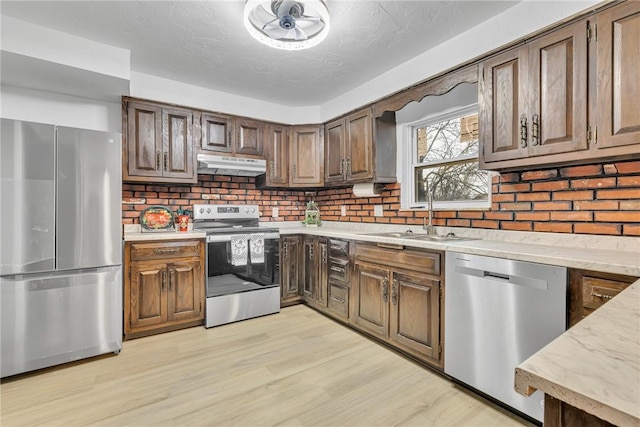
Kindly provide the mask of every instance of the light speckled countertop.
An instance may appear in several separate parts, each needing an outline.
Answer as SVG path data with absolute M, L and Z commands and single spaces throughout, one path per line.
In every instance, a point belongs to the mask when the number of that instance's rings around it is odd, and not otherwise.
M 640 426 L 640 284 L 639 280 L 518 366 L 515 375 L 515 388 L 521 394 L 530 396 L 536 389 L 618 426 Z
M 369 226 L 333 223 L 317 227 L 292 226 L 286 223 L 281 223 L 280 231 L 282 235 L 293 234 L 303 234 L 373 242 L 381 242 L 446 251 L 455 251 L 464 253 L 590 270 L 635 276 L 640 276 L 640 239 L 628 237 L 593 236 L 547 233 L 529 233 L 463 229 L 453 229 L 438 228 L 438 235 L 452 231 L 461 236 L 478 237 L 482 240 L 469 240 L 445 242 L 432 242 L 398 238 L 371 236 L 366 233 L 395 230 L 405 231 L 409 227 L 369 225 Z M 425 233 L 421 229 L 414 227 L 414 233 Z M 262 226 L 273 226 L 275 223 L 266 223 Z
M 170 240 L 193 239 L 202 239 L 206 238 L 206 233 L 201 231 L 195 231 L 191 229 L 191 224 L 189 224 L 189 230 L 185 232 L 177 231 L 168 232 L 144 233 L 140 231 L 140 224 L 124 224 L 123 241 L 157 241 Z

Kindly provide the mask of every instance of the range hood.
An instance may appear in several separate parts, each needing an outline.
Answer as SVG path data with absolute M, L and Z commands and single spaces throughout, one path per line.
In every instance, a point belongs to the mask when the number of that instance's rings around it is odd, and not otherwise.
M 234 176 L 249 176 L 254 177 L 266 173 L 266 160 L 262 159 L 243 158 L 215 155 L 197 154 L 198 167 L 197 172 L 201 174 L 229 175 Z

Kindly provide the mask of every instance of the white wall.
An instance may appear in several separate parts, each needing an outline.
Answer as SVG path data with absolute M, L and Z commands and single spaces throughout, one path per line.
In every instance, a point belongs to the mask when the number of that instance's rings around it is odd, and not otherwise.
M 120 104 L 110 103 L 92 99 L 3 85 L 0 88 L 0 116 L 4 118 L 29 121 L 102 131 L 121 132 L 122 122 Z
M 320 107 L 323 122 L 419 82 L 511 42 L 599 4 L 600 0 L 556 1 L 524 0 L 492 18 L 436 47 L 361 85 L 327 102 Z
M 294 124 L 321 123 L 320 107 L 291 107 L 205 88 L 142 73 L 131 71 L 130 92 L 131 96 L 220 112 L 239 115 L 263 120 Z

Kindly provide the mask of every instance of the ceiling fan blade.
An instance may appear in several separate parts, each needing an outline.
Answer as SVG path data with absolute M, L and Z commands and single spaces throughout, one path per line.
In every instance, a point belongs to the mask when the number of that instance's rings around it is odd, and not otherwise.
M 296 19 L 299 20 L 310 21 L 315 22 L 319 22 L 321 21 L 320 17 L 311 16 L 307 15 L 303 15 Z
M 273 39 L 285 40 L 289 39 L 289 34 L 291 30 L 284 29 L 279 26 L 275 26 L 273 27 L 267 28 L 263 30 L 263 34 L 264 33 L 269 37 Z
M 275 15 L 268 11 L 261 5 L 259 5 L 251 12 L 251 16 L 252 20 L 256 23 L 268 22 L 274 19 L 279 19 Z
M 270 21 L 265 23 L 262 28 L 263 30 L 267 27 L 272 27 L 279 26 L 279 22 L 278 24 L 279 18 L 276 17 Z
M 297 26 L 293 28 L 293 30 L 295 33 L 295 40 L 298 41 L 303 40 L 307 40 L 308 38 L 307 34 L 301 29 Z

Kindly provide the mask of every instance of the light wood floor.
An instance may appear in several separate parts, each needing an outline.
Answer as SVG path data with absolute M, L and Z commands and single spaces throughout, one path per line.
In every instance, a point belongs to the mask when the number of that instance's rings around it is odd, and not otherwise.
M 284 308 L 279 314 L 210 329 L 198 327 L 125 342 L 120 355 L 97 358 L 4 381 L 1 386 L 0 425 L 5 426 L 71 426 L 88 425 L 121 426 L 267 426 L 271 425 L 308 426 L 520 426 L 529 424 L 473 395 L 443 378 L 304 306 Z

